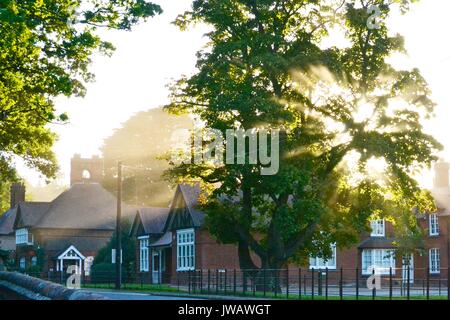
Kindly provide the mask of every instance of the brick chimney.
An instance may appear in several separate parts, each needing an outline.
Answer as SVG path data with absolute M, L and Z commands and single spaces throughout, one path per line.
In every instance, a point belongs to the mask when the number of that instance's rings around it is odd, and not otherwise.
M 11 208 L 15 207 L 18 203 L 26 201 L 25 200 L 25 185 L 22 183 L 14 183 L 11 185 L 10 192 L 10 206 Z
M 441 161 L 440 161 L 435 164 L 434 169 L 435 170 L 434 185 L 435 188 L 445 188 L 449 187 L 449 175 L 450 163 Z

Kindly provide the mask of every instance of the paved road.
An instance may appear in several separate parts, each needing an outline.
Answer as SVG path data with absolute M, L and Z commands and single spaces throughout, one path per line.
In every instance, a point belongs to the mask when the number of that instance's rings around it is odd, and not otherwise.
M 155 295 L 147 293 L 124 292 L 111 291 L 95 290 L 84 290 L 105 296 L 110 299 L 115 300 L 200 300 L 195 298 L 189 298 L 173 296 L 169 295 L 165 296 L 159 295 Z

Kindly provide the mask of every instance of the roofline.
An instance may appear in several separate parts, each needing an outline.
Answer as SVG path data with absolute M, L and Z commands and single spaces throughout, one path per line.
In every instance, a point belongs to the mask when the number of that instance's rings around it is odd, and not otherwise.
M 60 259 L 68 252 L 72 249 L 73 250 L 79 255 L 82 260 L 85 260 L 86 258 L 74 245 L 70 245 L 66 250 L 57 257 L 58 261 Z

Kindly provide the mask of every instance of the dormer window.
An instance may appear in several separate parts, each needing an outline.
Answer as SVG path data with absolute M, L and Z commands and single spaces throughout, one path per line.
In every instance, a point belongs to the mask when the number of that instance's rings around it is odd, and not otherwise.
M 384 237 L 385 235 L 385 220 L 383 219 L 377 219 L 379 220 L 374 220 L 370 222 L 372 231 L 371 234 L 372 237 Z
M 430 214 L 429 217 L 429 235 L 431 236 L 435 236 L 439 235 L 439 225 L 438 218 L 437 214 Z
M 33 236 L 32 234 L 28 232 L 28 229 L 24 228 L 20 229 L 17 229 L 15 233 L 16 237 L 16 245 L 32 245 L 34 241 Z

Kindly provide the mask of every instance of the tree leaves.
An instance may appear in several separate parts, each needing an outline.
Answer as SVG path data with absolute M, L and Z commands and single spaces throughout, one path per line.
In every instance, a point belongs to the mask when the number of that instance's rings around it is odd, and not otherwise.
M 56 137 L 46 125 L 53 122 L 65 122 L 69 120 L 66 113 L 56 114 L 53 99 L 59 95 L 72 96 L 83 96 L 86 92 L 85 83 L 93 80 L 93 75 L 89 71 L 92 54 L 97 51 L 110 55 L 114 47 L 100 38 L 96 31 L 100 27 L 128 30 L 140 21 L 161 13 L 159 6 L 144 0 L 115 0 L 111 1 L 77 0 L 43 0 L 39 1 L 25 0 L 0 0 L 0 160 L 10 169 L 13 164 L 13 156 L 22 157 L 27 165 L 37 169 L 49 178 L 54 178 L 57 170 L 56 159 L 51 149 Z M 0 174 L 5 174 L 9 169 L 1 168 Z
M 209 46 L 198 54 L 197 73 L 172 85 L 172 103 L 166 108 L 175 113 L 192 112 L 209 127 L 224 131 L 228 128 L 279 128 L 286 131 L 279 172 L 274 176 L 259 176 L 259 165 L 225 165 L 215 170 L 201 165 L 177 166 L 170 173 L 179 178 L 196 178 L 206 183 L 216 182 L 211 198 L 204 208 L 208 215 L 207 225 L 222 242 L 236 242 L 257 251 L 264 264 L 275 268 L 292 259 L 303 259 L 310 254 L 329 253 L 329 244 L 335 242 L 340 246 L 348 246 L 357 241 L 360 232 L 367 231 L 369 218 L 380 214 L 400 223 L 408 220 L 400 217 L 412 214 L 412 208 L 431 209 L 431 197 L 422 193 L 411 174 L 430 165 L 441 146 L 435 139 L 422 131 L 421 121 L 431 115 L 434 105 L 430 98 L 430 90 L 418 70 L 397 70 L 387 63 L 387 57 L 396 52 L 405 52 L 401 35 L 390 36 L 386 26 L 372 30 L 367 27 L 368 5 L 380 5 L 382 18 L 388 17 L 393 7 L 380 0 L 371 0 L 358 7 L 351 1 L 295 1 L 197 0 L 190 11 L 178 17 L 175 23 L 183 29 L 193 23 L 202 22 L 212 25 L 213 31 L 208 34 Z M 323 47 L 321 41 L 337 24 L 341 27 L 349 43 L 343 47 Z M 387 164 L 382 178 L 373 176 L 367 166 L 368 161 L 381 159 Z M 405 11 L 412 1 L 397 1 Z M 224 199 L 240 199 L 231 203 L 215 200 Z

